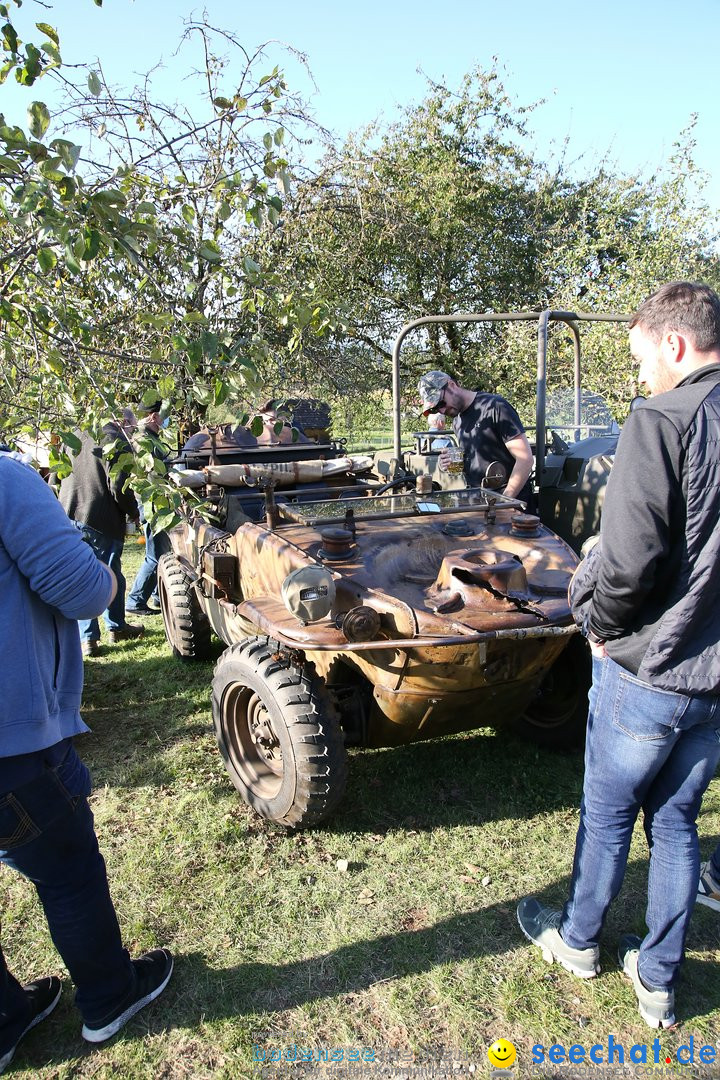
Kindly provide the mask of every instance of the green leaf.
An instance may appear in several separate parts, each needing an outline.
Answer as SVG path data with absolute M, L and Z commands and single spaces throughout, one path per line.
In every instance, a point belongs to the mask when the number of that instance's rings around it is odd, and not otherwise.
M 204 405 L 207 405 L 211 403 L 213 398 L 213 392 L 207 385 L 196 381 L 192 387 L 192 393 L 195 400 Z
M 102 84 L 100 79 L 96 72 L 92 71 L 88 77 L 87 83 L 89 92 L 96 98 L 100 95 L 102 88 Z
M 80 264 L 71 247 L 66 246 L 65 253 L 65 264 L 68 270 L 74 275 L 79 275 L 82 269 Z
M 194 223 L 196 215 L 194 208 L 188 204 L 183 205 L 181 212 L 183 218 L 189 226 Z
M 9 52 L 13 53 L 17 53 L 19 43 L 17 34 L 12 24 L 8 22 L 2 28 L 2 40 L 4 48 Z
M 59 431 L 58 435 L 62 442 L 65 445 L 76 452 L 80 451 L 82 444 L 80 438 L 71 431 Z
M 29 74 L 36 78 L 41 74 L 42 68 L 42 57 L 40 52 L 36 46 L 31 43 L 27 43 L 25 47 L 26 57 L 27 57 L 25 67 Z
M 29 128 L 32 135 L 38 139 L 44 135 L 50 123 L 50 113 L 45 103 L 38 101 L 32 102 L 27 111 Z
M 45 162 L 50 157 L 48 149 L 45 145 L 39 142 L 33 141 L 27 145 L 27 152 L 34 163 Z M 57 163 L 57 158 L 52 159 L 56 163 L 52 166 L 54 169 Z M 61 174 L 57 173 L 59 177 Z
M 38 249 L 37 256 L 37 260 L 43 272 L 47 272 L 55 267 L 57 263 L 57 257 L 54 251 L 48 247 L 42 247 Z
M 81 147 L 65 139 L 55 139 L 50 144 L 50 148 L 56 151 L 62 162 L 68 171 L 74 171 L 77 165 L 81 151 Z
M 259 416 L 255 416 L 252 421 L 250 425 L 250 430 L 253 435 L 257 437 L 262 433 L 264 426 L 262 418 Z
M 35 24 L 38 29 L 55 43 L 55 45 L 59 45 L 59 37 L 57 31 L 50 25 L 44 22 L 40 22 Z
M 209 262 L 216 263 L 220 262 L 222 257 L 218 246 L 212 241 L 204 241 L 199 250 L 199 256 Z
M 61 65 L 62 61 L 60 52 L 57 46 L 52 42 L 48 41 L 42 43 L 41 48 L 44 53 L 57 65 Z
M 153 526 L 156 531 L 167 531 L 182 520 L 178 514 L 174 512 L 165 513 L 158 515 L 153 521 Z
M 62 375 L 65 369 L 64 361 L 62 355 L 55 349 L 49 351 L 46 357 L 46 366 L 55 374 Z
M 88 262 L 93 260 L 97 255 L 100 249 L 101 235 L 99 231 L 95 229 L 86 229 L 84 238 L 85 240 L 85 249 L 82 256 L 83 261 Z
M 217 96 L 212 99 L 214 105 L 218 108 L 225 110 L 231 109 L 234 103 L 230 100 L 221 96 Z
M 126 204 L 127 200 L 124 194 L 114 189 L 106 189 L 98 191 L 93 197 L 93 200 L 101 204 L 108 206 L 124 208 Z
M 263 143 L 267 151 L 271 151 L 273 144 L 273 139 L 271 133 L 266 133 L 263 137 Z
M 56 187 L 61 199 L 65 202 L 70 201 L 76 193 L 77 187 L 75 182 L 70 176 L 61 176 L 60 180 L 57 182 Z

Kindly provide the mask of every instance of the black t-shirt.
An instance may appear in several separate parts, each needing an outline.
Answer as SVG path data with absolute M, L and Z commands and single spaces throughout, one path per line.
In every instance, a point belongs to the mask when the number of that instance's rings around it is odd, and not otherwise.
M 515 459 L 505 445 L 509 441 L 524 433 L 525 429 L 517 413 L 510 403 L 500 395 L 477 392 L 473 402 L 461 413 L 453 419 L 453 426 L 458 442 L 464 453 L 464 474 L 469 487 L 480 487 L 489 465 L 498 461 L 505 469 L 508 480 L 515 465 Z M 526 501 L 530 500 L 531 490 L 529 480 L 517 497 Z

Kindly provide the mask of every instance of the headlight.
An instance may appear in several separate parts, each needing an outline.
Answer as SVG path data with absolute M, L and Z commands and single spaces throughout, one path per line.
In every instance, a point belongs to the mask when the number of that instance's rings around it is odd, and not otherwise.
M 304 624 L 321 620 L 330 613 L 335 599 L 335 584 L 332 574 L 326 568 L 319 566 L 306 566 L 291 572 L 284 580 L 281 591 L 283 601 L 289 612 Z

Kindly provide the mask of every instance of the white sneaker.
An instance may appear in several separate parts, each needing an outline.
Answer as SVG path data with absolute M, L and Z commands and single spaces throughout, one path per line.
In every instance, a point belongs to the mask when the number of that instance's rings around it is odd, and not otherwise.
M 710 869 L 711 865 L 710 860 L 701 866 L 697 897 L 697 902 L 714 909 L 720 911 L 720 886 L 713 877 Z

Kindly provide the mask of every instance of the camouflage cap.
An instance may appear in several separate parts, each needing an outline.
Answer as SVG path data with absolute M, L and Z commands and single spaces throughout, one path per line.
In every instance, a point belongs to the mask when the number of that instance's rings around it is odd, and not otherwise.
M 442 398 L 444 389 L 451 377 L 445 372 L 438 370 L 431 370 L 421 377 L 418 384 L 418 391 L 421 397 L 423 416 L 433 411 Z

